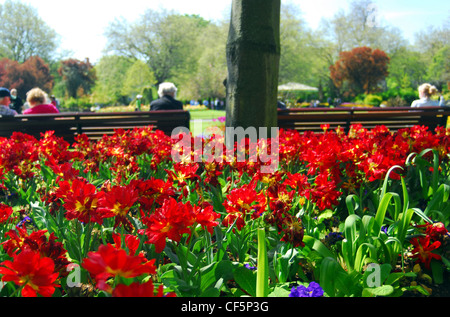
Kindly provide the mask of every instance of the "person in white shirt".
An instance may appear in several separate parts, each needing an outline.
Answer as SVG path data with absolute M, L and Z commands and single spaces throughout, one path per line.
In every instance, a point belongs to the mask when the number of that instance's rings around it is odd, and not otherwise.
M 0 116 L 13 116 L 18 115 L 16 111 L 9 108 L 9 106 L 11 102 L 11 96 L 10 92 L 7 88 L 1 87 L 0 88 Z
M 444 106 L 447 104 L 446 103 L 443 96 L 440 96 L 440 100 L 439 101 L 435 100 L 431 100 L 432 96 L 438 93 L 438 91 L 436 87 L 430 84 L 426 83 L 419 86 L 418 90 L 420 99 L 412 102 L 411 107 L 435 106 Z

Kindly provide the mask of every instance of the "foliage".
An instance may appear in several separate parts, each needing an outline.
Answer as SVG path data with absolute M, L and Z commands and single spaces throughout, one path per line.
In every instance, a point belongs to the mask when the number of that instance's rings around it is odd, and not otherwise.
M 18 132 L 8 139 L 0 138 L 0 184 L 3 200 L 0 204 L 0 276 L 2 280 L 0 296 L 102 297 L 119 296 L 241 297 L 246 296 L 312 296 L 345 297 L 431 295 L 440 285 L 444 285 L 450 268 L 448 227 L 450 223 L 449 140 L 448 129 L 441 128 L 431 131 L 419 126 L 402 129 L 394 133 L 381 126 L 369 130 L 355 124 L 347 135 L 340 128 L 332 131 L 325 125 L 322 133 L 281 130 L 277 140 L 259 140 L 254 144 L 245 139 L 236 141 L 229 157 L 214 156 L 224 145 L 223 136 L 219 134 L 203 139 L 181 133 L 171 137 L 151 128 L 123 130 L 94 142 L 81 134 L 72 146 L 50 132 L 37 139 Z M 271 163 L 252 153 L 269 153 L 274 146 L 278 147 L 276 168 L 267 174 L 260 168 Z M 238 153 L 244 153 L 244 160 L 238 159 Z
M 225 91 L 224 80 L 227 76 L 227 69 L 225 49 L 228 26 L 227 24 L 218 22 L 217 24 L 209 23 L 204 27 L 203 32 L 199 35 L 198 44 L 201 48 L 198 53 L 196 66 L 191 73 L 183 74 L 176 76 L 176 81 L 180 83 L 180 91 L 178 95 L 179 99 L 194 100 L 200 100 L 204 98 L 225 98 Z
M 368 47 L 359 47 L 351 50 L 351 51 L 340 52 L 340 58 L 334 65 L 330 67 L 331 77 L 337 88 L 342 88 L 345 82 L 349 82 L 349 89 L 355 93 L 364 93 L 368 94 L 377 90 L 380 82 L 382 80 L 388 75 L 388 69 L 389 57 L 382 51 L 377 49 L 373 50 Z
M 20 98 L 25 99 L 28 91 L 38 86 L 49 94 L 52 90 L 54 82 L 48 65 L 38 56 L 31 57 L 21 64 L 15 61 L 4 58 L 0 60 L 0 86 L 7 87 L 16 88 Z
M 158 12 L 148 8 L 135 23 L 130 23 L 125 20 L 116 20 L 110 24 L 106 32 L 106 36 L 108 41 L 107 50 L 115 54 L 141 60 L 145 62 L 149 65 L 155 76 L 157 83 L 172 80 L 181 74 L 189 74 L 195 69 L 196 63 L 196 55 L 199 50 L 197 43 L 198 38 L 206 24 L 204 20 L 197 16 L 192 16 L 163 12 Z
M 76 112 L 90 110 L 93 104 L 92 103 L 89 97 L 84 96 L 84 97 L 75 98 L 69 97 L 71 98 L 66 98 L 61 102 L 60 107 L 62 111 Z
M 123 96 L 123 84 L 128 70 L 134 62 L 126 57 L 114 56 L 103 56 L 100 60 L 94 67 L 97 78 L 95 86 L 93 89 L 93 98 L 95 102 L 102 104 L 114 105 L 117 104 L 128 104 L 127 96 Z
M 443 89 L 448 88 L 448 84 L 450 81 L 450 44 L 448 44 L 437 51 L 433 56 L 431 64 L 430 62 L 428 75 L 432 81 L 436 83 L 437 85 L 442 87 Z
M 368 94 L 370 95 L 366 95 L 363 102 L 368 105 L 375 106 L 380 106 L 380 105 L 383 100 L 381 96 L 374 95 Z
M 127 96 L 131 96 L 134 98 L 139 94 L 143 94 L 144 89 L 152 87 L 156 82 L 156 80 L 153 73 L 147 64 L 139 60 L 137 60 L 127 70 L 123 84 L 122 90 L 122 94 Z
M 93 67 L 90 63 L 88 58 L 84 61 L 80 61 L 75 59 L 69 59 L 61 62 L 61 65 L 58 71 L 62 78 L 66 91 L 67 96 L 73 98 L 77 98 L 77 96 L 82 96 L 86 94 L 89 94 L 95 82 L 96 78 L 95 71 Z
M 6 0 L 0 7 L 0 19 L 2 23 L 0 27 L 0 56 L 8 58 L 16 61 L 22 63 L 34 56 L 39 56 L 47 62 L 49 62 L 54 59 L 58 44 L 58 37 L 55 31 L 49 27 L 47 23 L 39 16 L 36 9 L 29 5 L 18 1 Z
M 397 51 L 395 55 L 391 57 L 389 65 L 389 75 L 387 79 L 387 85 L 389 89 L 406 89 L 414 87 L 415 88 L 421 85 L 427 78 L 427 64 L 422 53 L 403 47 Z
M 316 85 L 317 81 L 312 78 L 315 74 L 315 67 L 318 62 L 310 45 L 311 41 L 309 31 L 305 23 L 301 18 L 301 14 L 300 10 L 291 4 L 282 4 L 281 9 L 280 36 L 281 49 L 279 79 L 280 83 L 297 82 L 307 84 Z

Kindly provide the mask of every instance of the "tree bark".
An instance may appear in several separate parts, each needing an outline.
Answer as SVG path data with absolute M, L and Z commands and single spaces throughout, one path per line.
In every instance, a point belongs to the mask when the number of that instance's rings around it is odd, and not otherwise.
M 270 128 L 277 127 L 277 101 L 280 52 L 280 0 L 233 0 L 232 5 L 231 21 L 226 50 L 228 67 L 227 88 L 227 114 L 226 127 L 241 127 L 245 129 L 251 127 L 258 128 L 267 128 L 267 133 L 270 138 Z

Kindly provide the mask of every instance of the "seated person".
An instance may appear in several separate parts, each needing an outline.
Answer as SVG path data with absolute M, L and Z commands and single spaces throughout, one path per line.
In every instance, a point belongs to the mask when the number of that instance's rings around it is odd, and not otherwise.
M 13 116 L 18 115 L 16 111 L 9 108 L 9 106 L 11 102 L 11 96 L 10 92 L 7 88 L 1 87 L 0 88 L 0 115 L 3 116 Z
M 11 95 L 11 100 L 10 109 L 16 110 L 15 111 L 19 114 L 23 113 L 22 112 L 23 102 L 21 98 L 17 95 L 17 90 L 15 89 L 11 89 L 10 93 Z
M 427 83 L 420 85 L 418 89 L 420 99 L 418 100 L 413 101 L 411 107 L 433 106 L 445 106 L 445 101 L 442 95 L 440 98 L 440 101 L 432 100 L 430 99 L 431 97 L 432 96 L 438 92 L 437 88 Z
M 179 101 L 175 99 L 176 97 L 177 90 L 176 86 L 172 83 L 163 83 L 159 85 L 158 96 L 159 94 L 160 99 L 153 101 L 150 105 L 150 111 L 167 110 L 183 110 L 183 104 Z
M 47 102 L 48 98 L 47 95 L 44 91 L 39 88 L 34 88 L 27 93 L 27 101 L 30 106 L 31 107 L 23 112 L 24 115 L 30 114 L 44 114 L 59 113 L 59 110 L 52 104 Z

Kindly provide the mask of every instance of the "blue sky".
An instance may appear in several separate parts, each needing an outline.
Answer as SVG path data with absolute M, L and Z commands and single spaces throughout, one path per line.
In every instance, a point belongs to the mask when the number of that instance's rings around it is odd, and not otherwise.
M 100 58 L 106 41 L 103 35 L 105 29 L 116 17 L 123 17 L 130 21 L 135 20 L 147 9 L 156 9 L 163 8 L 181 13 L 198 14 L 208 20 L 224 19 L 229 17 L 232 0 L 129 0 L 125 1 L 111 0 L 79 0 L 75 1 L 59 0 L 21 0 L 37 9 L 41 18 L 61 36 L 61 48 L 73 52 L 73 57 L 80 59 L 88 57 L 94 62 Z M 402 31 L 404 37 L 412 42 L 415 33 L 431 25 L 441 27 L 450 16 L 450 2 L 446 0 L 434 0 L 429 2 L 421 0 L 374 0 L 378 13 L 377 17 L 381 23 L 397 27 Z M 291 3 L 297 6 L 303 18 L 313 30 L 318 26 L 322 18 L 330 18 L 340 10 L 348 11 L 350 0 L 280 0 L 284 3 Z M 0 0 L 1 4 L 6 0 Z

